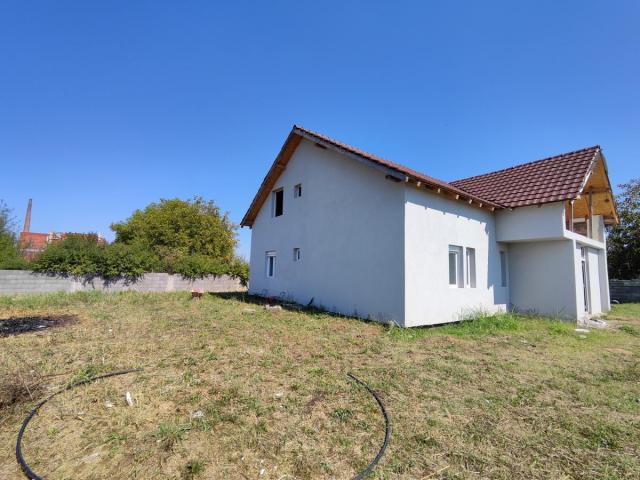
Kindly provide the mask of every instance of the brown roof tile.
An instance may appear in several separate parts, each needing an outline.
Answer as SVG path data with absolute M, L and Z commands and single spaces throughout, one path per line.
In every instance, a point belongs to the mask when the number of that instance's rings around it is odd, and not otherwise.
M 451 184 L 463 190 L 499 204 L 511 208 L 560 201 L 576 198 L 580 193 L 587 175 L 592 167 L 600 150 L 599 145 L 527 163 L 502 170 L 451 182 Z

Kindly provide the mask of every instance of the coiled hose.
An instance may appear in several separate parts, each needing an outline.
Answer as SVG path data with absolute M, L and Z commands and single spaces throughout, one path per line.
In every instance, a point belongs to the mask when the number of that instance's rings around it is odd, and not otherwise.
M 22 450 L 22 441 L 24 433 L 29 423 L 41 407 L 54 397 L 62 393 L 82 385 L 94 382 L 94 381 L 107 378 L 141 371 L 141 369 L 131 369 L 112 372 L 87 379 L 70 384 L 54 393 L 34 406 L 23 422 L 18 434 L 16 446 L 16 458 L 26 476 L 31 480 L 44 480 L 44 478 L 35 473 L 25 461 Z M 390 434 L 390 422 L 388 414 L 382 401 L 378 394 L 365 383 L 350 373 L 346 375 L 355 382 L 365 388 L 375 399 L 385 419 L 385 434 L 383 442 L 376 456 L 363 471 L 354 476 L 351 480 L 362 480 L 371 472 L 381 459 L 388 445 Z

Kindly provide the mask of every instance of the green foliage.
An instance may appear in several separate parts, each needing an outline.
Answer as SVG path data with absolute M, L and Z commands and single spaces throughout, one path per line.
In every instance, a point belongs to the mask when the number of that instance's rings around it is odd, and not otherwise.
M 79 275 L 96 275 L 100 274 L 100 269 L 103 246 L 98 244 L 98 240 L 97 235 L 88 235 L 70 234 L 63 240 L 52 243 L 41 253 L 31 266 L 34 271 L 51 273 L 55 273 Z
M 136 210 L 131 217 L 124 222 L 111 224 L 111 228 L 116 232 L 116 243 L 133 244 L 141 245 L 155 252 L 168 265 L 183 257 L 196 254 L 223 261 L 233 260 L 236 243 L 235 231 L 237 227 L 230 221 L 227 214 L 222 215 L 214 202 L 195 197 L 191 202 L 178 199 L 162 200 L 158 203 L 152 203 L 143 210 Z
M 136 277 L 147 272 L 158 271 L 162 270 L 161 263 L 158 257 L 152 252 L 139 245 L 129 245 L 116 243 L 103 247 L 101 250 L 100 274 L 106 278 L 110 278 L 119 276 Z
M 107 245 L 99 242 L 96 234 L 69 234 L 62 240 L 50 244 L 29 267 L 38 272 L 93 276 L 98 275 L 108 278 L 123 276 L 128 277 L 136 277 L 146 272 L 157 271 L 161 270 L 160 261 L 153 253 L 140 246 L 117 244 Z
M 236 241 L 235 232 L 236 226 L 231 223 L 226 215 L 221 215 L 214 203 L 197 198 L 191 201 L 174 200 L 162 200 L 136 212 L 125 222 L 113 224 L 112 228 L 116 233 L 116 241 L 110 245 L 101 244 L 95 234 L 86 235 L 70 234 L 63 240 L 50 244 L 31 265 L 34 271 L 78 275 L 98 275 L 108 278 L 121 277 L 136 277 L 147 272 L 162 272 L 177 273 L 190 278 L 226 274 L 238 277 L 245 284 L 248 278 L 248 264 L 234 255 Z
M 0 269 L 22 269 L 26 267 L 27 263 L 20 255 L 19 248 L 18 239 L 15 233 L 15 223 L 12 217 L 12 212 L 4 202 L 0 200 Z
M 640 277 L 640 179 L 633 179 L 628 183 L 620 185 L 622 192 L 616 196 L 617 209 L 620 219 L 620 223 L 609 228 L 607 240 L 609 277 L 617 279 L 631 279 Z
M 631 325 L 620 325 L 619 330 L 629 334 L 636 337 L 640 337 L 640 330 L 637 328 Z

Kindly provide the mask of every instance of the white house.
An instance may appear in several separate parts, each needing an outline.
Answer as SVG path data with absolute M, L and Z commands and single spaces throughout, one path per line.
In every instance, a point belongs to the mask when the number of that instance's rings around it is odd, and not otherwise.
M 258 191 L 241 224 L 252 228 L 249 291 L 258 295 L 278 297 L 336 312 L 411 327 L 456 321 L 479 310 L 491 312 L 516 309 L 580 320 L 610 309 L 604 226 L 618 221 L 604 157 L 597 146 L 458 181 L 446 183 L 300 127 L 294 126 Z

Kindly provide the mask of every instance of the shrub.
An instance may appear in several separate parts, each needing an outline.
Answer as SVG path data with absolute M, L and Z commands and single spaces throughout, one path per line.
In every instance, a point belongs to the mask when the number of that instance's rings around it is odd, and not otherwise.
M 178 273 L 189 278 L 199 278 L 208 275 L 223 275 L 225 274 L 239 278 L 244 285 L 247 285 L 249 268 L 247 263 L 238 257 L 230 261 L 220 261 L 205 255 L 195 254 L 181 257 L 174 262 L 172 268 L 173 272 Z
M 73 234 L 69 234 L 62 240 L 49 244 L 31 265 L 32 269 L 39 272 L 68 274 L 77 275 L 97 275 L 101 274 L 102 259 L 105 246 L 98 243 L 98 239 L 97 235 L 91 234 L 87 235 Z
M 112 228 L 116 233 L 116 240 L 111 246 L 100 243 L 96 235 L 69 234 L 63 240 L 50 244 L 31 265 L 34 271 L 78 275 L 99 275 L 106 278 L 123 277 L 135 277 L 151 271 L 177 273 L 189 278 L 226 274 L 237 277 L 246 285 L 248 278 L 248 264 L 233 254 L 236 243 L 235 226 L 229 221 L 227 215 L 222 215 L 213 202 L 207 202 L 199 197 L 190 201 L 174 200 L 162 200 L 136 212 L 125 222 L 113 224 Z
M 140 246 L 114 243 L 105 247 L 102 251 L 101 261 L 99 269 L 101 275 L 107 278 L 122 276 L 133 277 L 139 276 L 147 272 L 158 271 L 162 270 L 161 263 L 158 257 L 152 252 Z

